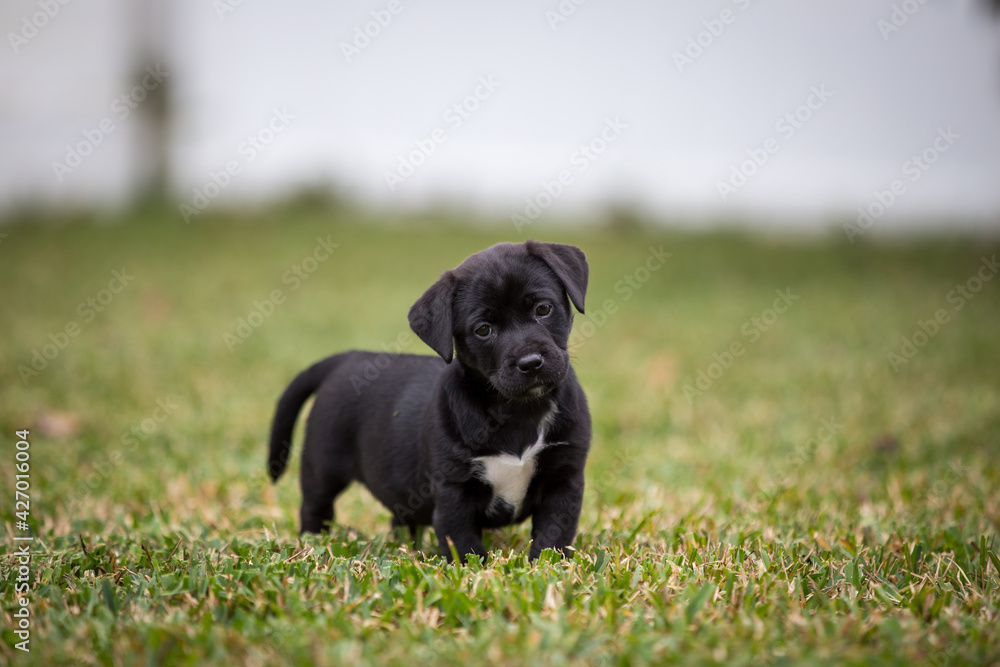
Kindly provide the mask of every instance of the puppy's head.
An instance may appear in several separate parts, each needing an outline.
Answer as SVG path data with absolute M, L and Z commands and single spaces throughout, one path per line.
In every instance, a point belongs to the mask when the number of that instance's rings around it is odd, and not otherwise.
M 455 269 L 444 273 L 410 309 L 409 322 L 415 333 L 448 362 L 452 361 L 454 349 L 460 364 L 483 377 L 502 395 L 513 400 L 527 400 L 545 395 L 561 383 L 569 371 L 568 341 L 573 317 L 570 303 L 583 313 L 589 269 L 584 253 L 576 246 L 528 241 L 523 244 L 501 243 L 471 256 Z

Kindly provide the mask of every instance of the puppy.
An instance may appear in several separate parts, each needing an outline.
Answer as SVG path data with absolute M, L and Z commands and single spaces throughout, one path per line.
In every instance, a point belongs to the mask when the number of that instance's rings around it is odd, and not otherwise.
M 452 549 L 463 562 L 469 553 L 485 558 L 482 531 L 532 519 L 531 560 L 547 547 L 565 552 L 575 539 L 584 490 L 584 469 L 591 439 L 591 422 L 585 395 L 570 364 L 567 346 L 573 318 L 570 303 L 583 313 L 589 269 L 584 253 L 575 246 L 529 241 L 523 244 L 501 243 L 471 256 L 455 269 L 446 272 L 411 307 L 408 320 L 413 331 L 441 357 L 349 351 L 320 361 L 297 376 L 278 401 L 270 439 L 269 472 L 275 482 L 286 468 L 294 426 L 301 407 L 314 392 L 317 396 L 308 418 L 301 469 L 301 532 L 321 532 L 333 521 L 335 499 L 353 481 L 361 482 L 393 514 L 392 526 L 407 526 L 415 538 L 418 525 L 433 525 L 443 557 L 451 561 Z M 381 370 L 373 380 L 372 364 Z

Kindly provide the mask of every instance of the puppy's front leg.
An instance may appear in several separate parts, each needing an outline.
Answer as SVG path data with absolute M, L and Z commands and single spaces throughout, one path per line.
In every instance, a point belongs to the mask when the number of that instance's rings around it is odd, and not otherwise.
M 565 549 L 573 544 L 581 511 L 584 486 L 583 472 L 581 471 L 572 477 L 563 481 L 553 488 L 547 489 L 542 503 L 534 513 L 532 519 L 532 543 L 529 554 L 529 560 L 537 559 L 542 550 L 548 548 L 557 549 L 565 555 Z
M 477 525 L 468 504 L 457 490 L 439 487 L 435 504 L 435 508 L 432 521 L 438 538 L 442 555 L 451 563 L 452 556 L 448 541 L 451 540 L 462 563 L 466 563 L 466 554 L 475 554 L 485 561 L 487 552 L 481 540 L 481 530 Z

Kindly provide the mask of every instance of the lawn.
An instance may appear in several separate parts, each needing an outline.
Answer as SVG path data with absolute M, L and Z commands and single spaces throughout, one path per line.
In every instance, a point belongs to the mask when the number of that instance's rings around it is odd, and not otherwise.
M 175 210 L 149 209 L 116 217 L 7 225 L 0 236 L 0 486 L 3 490 L 2 662 L 13 664 L 648 664 L 997 664 L 1000 659 L 1000 377 L 1000 280 L 994 279 L 996 242 L 937 239 L 849 244 L 839 229 L 824 238 L 783 239 L 726 232 L 695 234 L 622 225 L 600 227 L 461 225 L 447 216 L 394 217 L 309 206 L 286 206 L 250 214 L 204 213 L 186 226 Z M 333 352 L 354 348 L 430 351 L 407 332 L 406 310 L 442 271 L 492 243 L 531 237 L 582 246 L 592 264 L 586 316 L 577 316 L 571 352 L 593 413 L 594 433 L 583 514 L 574 557 L 526 562 L 527 524 L 488 534 L 489 560 L 462 567 L 443 563 L 428 530 L 421 553 L 389 530 L 389 513 L 355 486 L 338 501 L 338 524 L 329 537 L 297 539 L 299 434 L 290 471 L 274 487 L 265 479 L 266 442 L 273 406 L 288 381 L 303 367 Z M 28 429 L 31 543 L 15 517 L 16 432 Z M 18 577 L 29 591 L 30 654 L 15 649 Z M 23 578 L 15 551 L 27 544 L 32 556 Z

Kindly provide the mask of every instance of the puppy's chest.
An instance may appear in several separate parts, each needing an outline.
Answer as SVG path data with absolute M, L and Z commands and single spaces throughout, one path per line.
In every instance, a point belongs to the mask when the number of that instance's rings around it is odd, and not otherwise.
M 486 513 L 493 515 L 502 515 L 509 511 L 512 519 L 520 514 L 527 491 L 539 468 L 539 455 L 548 448 L 565 443 L 547 441 L 546 437 L 549 424 L 554 413 L 554 409 L 542 421 L 538 429 L 537 440 L 527 447 L 520 456 L 507 453 L 473 458 L 475 474 L 479 479 L 492 488 L 493 496 Z

